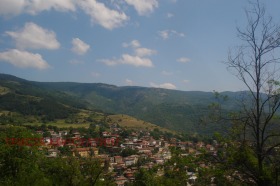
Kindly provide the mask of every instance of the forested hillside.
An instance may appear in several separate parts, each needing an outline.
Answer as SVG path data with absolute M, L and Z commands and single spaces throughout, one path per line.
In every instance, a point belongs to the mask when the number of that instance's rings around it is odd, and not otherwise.
M 227 124 L 221 126 L 208 123 L 202 123 L 201 118 L 209 114 L 209 105 L 217 101 L 213 92 L 188 91 L 190 92 L 154 88 L 134 87 L 120 87 L 98 83 L 72 83 L 62 82 L 54 83 L 34 82 L 25 80 L 9 75 L 1 74 L 0 77 L 1 94 L 0 99 L 1 102 L 0 109 L 5 110 L 18 112 L 24 115 L 34 115 L 42 117 L 45 120 L 64 119 L 78 112 L 77 109 L 88 109 L 101 110 L 107 113 L 122 114 L 130 115 L 166 128 L 192 133 L 210 134 L 216 131 L 222 131 L 226 129 Z M 221 95 L 227 95 L 227 101 L 221 103 L 224 109 L 229 111 L 236 108 L 235 99 L 242 93 L 225 92 Z

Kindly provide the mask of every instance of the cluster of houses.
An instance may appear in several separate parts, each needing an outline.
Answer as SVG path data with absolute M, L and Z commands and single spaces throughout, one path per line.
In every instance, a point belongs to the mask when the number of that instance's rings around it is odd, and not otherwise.
M 118 186 L 122 186 L 127 182 L 131 182 L 135 181 L 135 173 L 141 168 L 146 169 L 150 169 L 157 165 L 162 165 L 171 158 L 170 146 L 176 147 L 181 149 L 185 152 L 182 156 L 191 154 L 195 156 L 199 155 L 202 148 L 214 154 L 217 153 L 215 143 L 214 145 L 206 144 L 202 142 L 195 143 L 189 141 L 185 142 L 179 141 L 175 138 L 167 139 L 162 138 L 156 140 L 151 136 L 149 132 L 145 132 L 141 131 L 137 132 L 131 132 L 126 139 L 120 139 L 120 132 L 123 130 L 114 124 L 110 126 L 110 130 L 102 132 L 102 136 L 99 138 L 91 138 L 85 139 L 83 134 L 76 132 L 72 132 L 70 136 L 68 131 L 65 130 L 56 132 L 52 130 L 48 130 L 50 137 L 44 137 L 44 145 L 48 150 L 47 157 L 54 158 L 61 155 L 60 148 L 58 147 L 69 147 L 71 155 L 84 158 L 91 157 L 95 157 L 100 159 L 104 167 L 107 162 L 109 172 L 111 172 L 114 177 L 115 181 Z M 130 154 L 125 157 L 121 156 L 121 152 L 117 155 L 114 153 L 100 153 L 100 148 L 106 146 L 111 152 L 120 152 L 127 149 L 131 149 L 136 154 Z M 194 172 L 186 172 L 190 177 L 190 181 L 194 182 L 197 177 Z M 157 174 L 159 176 L 164 175 L 163 171 L 159 170 Z M 200 166 L 204 167 L 208 165 L 202 163 Z M 37 131 L 37 133 L 43 134 L 43 131 Z M 138 160 L 145 160 L 140 164 Z

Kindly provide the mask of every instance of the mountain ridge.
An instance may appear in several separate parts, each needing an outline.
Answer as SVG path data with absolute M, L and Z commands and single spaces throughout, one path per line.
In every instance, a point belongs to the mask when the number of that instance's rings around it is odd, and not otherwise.
M 97 109 L 109 113 L 130 115 L 143 120 L 149 122 L 174 130 L 192 133 L 208 133 L 220 130 L 218 126 L 200 125 L 199 119 L 209 111 L 208 106 L 212 103 L 217 101 L 214 94 L 211 92 L 197 91 L 190 91 L 174 90 L 158 88 L 153 88 L 134 86 L 118 86 L 101 83 L 88 83 L 66 82 L 42 82 L 30 81 L 6 74 L 0 74 L 0 85 L 9 84 L 9 81 L 14 81 L 23 82 L 30 87 L 30 90 L 24 89 L 26 92 L 36 90 L 36 87 L 49 91 L 50 96 L 57 90 L 56 94 L 69 100 L 70 98 L 79 102 L 83 103 L 82 106 L 92 109 Z M 223 95 L 228 94 L 230 95 L 229 103 L 223 105 L 226 110 L 232 110 L 236 105 L 232 98 L 236 97 L 241 92 L 232 92 L 228 91 L 219 93 Z M 31 92 L 30 95 L 35 94 Z M 9 86 L 13 87 L 11 84 Z

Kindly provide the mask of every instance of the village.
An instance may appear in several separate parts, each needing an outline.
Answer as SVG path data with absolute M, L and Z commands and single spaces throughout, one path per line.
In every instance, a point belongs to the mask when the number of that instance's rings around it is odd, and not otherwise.
M 140 130 L 127 133 L 125 137 L 121 135 L 124 130 L 115 123 L 110 125 L 107 131 L 100 132 L 100 137 L 96 138 L 88 138 L 86 134 L 73 130 L 56 130 L 48 129 L 44 131 L 39 129 L 35 132 L 44 136 L 40 148 L 45 149 L 47 158 L 54 158 L 64 156 L 73 156 L 77 158 L 94 158 L 100 160 L 102 168 L 106 166 L 107 171 L 111 173 L 115 182 L 119 186 L 123 186 L 127 183 L 133 183 L 135 180 L 135 173 L 141 169 L 149 170 L 153 168 L 158 167 L 156 176 L 163 176 L 164 172 L 163 165 L 172 158 L 171 148 L 180 149 L 180 156 L 186 156 L 199 157 L 204 151 L 215 156 L 219 147 L 219 145 L 215 139 L 211 144 L 200 141 L 195 142 L 189 141 L 182 141 L 174 137 L 168 138 L 162 135 L 157 139 L 154 138 L 150 131 L 144 131 Z M 202 161 L 198 163 L 196 169 L 188 169 L 187 164 L 185 173 L 188 178 L 187 182 L 189 186 L 196 182 L 199 168 L 207 168 L 208 165 Z M 47 137 L 43 133 L 48 133 Z

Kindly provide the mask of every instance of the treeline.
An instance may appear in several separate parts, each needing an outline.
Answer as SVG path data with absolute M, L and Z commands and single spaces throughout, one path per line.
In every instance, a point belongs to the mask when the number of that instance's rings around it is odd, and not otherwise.
M 7 110 L 13 112 L 17 112 L 23 115 L 34 115 L 45 118 L 45 120 L 51 121 L 55 119 L 64 119 L 68 117 L 72 114 L 77 113 L 77 109 L 72 108 L 68 107 L 49 98 L 37 98 L 8 93 L 8 94 L 1 96 L 0 97 L 0 103 L 1 101 L 0 109 L 3 110 Z

